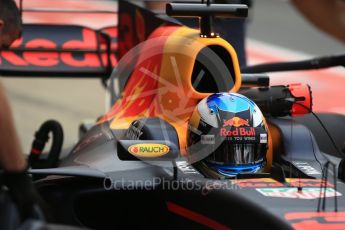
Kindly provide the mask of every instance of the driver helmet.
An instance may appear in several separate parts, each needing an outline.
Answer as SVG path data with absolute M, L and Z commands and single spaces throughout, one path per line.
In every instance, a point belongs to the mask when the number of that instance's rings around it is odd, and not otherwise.
M 262 171 L 266 163 L 266 155 L 268 148 L 268 129 L 262 113 L 258 107 L 253 101 L 242 95 L 235 93 L 216 93 L 205 98 L 196 106 L 189 121 L 187 136 L 187 156 L 190 163 L 203 174 L 207 177 L 214 178 L 228 178 L 235 177 L 239 174 L 253 173 L 257 173 Z

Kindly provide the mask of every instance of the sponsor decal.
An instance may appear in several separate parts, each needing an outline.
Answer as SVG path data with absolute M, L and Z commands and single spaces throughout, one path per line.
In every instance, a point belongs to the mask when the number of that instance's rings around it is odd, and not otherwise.
M 290 213 L 286 213 L 284 218 L 290 222 L 291 222 L 292 227 L 297 230 L 308 229 L 313 229 L 311 230 L 320 229 L 345 229 L 345 212 L 292 212 Z
M 327 197 L 342 196 L 342 194 L 336 191 L 332 188 L 321 189 L 319 188 L 303 188 L 302 191 L 297 191 L 299 190 L 295 187 L 293 188 L 289 187 L 286 187 L 282 188 L 256 188 L 257 191 L 263 195 L 268 197 L 285 198 L 306 199 L 317 199 L 321 196 L 322 197 Z
M 150 157 L 148 158 L 160 157 L 166 154 L 170 151 L 170 149 L 167 145 L 161 144 L 157 144 L 152 143 L 148 144 L 138 144 L 132 145 L 128 148 L 128 152 L 135 156 L 140 157 Z
M 233 180 L 231 183 L 236 184 L 240 187 L 245 188 L 243 187 L 254 188 L 261 188 L 265 187 L 267 188 L 282 187 L 286 187 L 286 185 L 292 186 L 295 187 L 299 186 L 304 188 L 307 187 L 321 187 L 321 185 L 325 187 L 334 187 L 334 185 L 328 182 L 324 181 L 320 179 L 311 179 L 287 178 L 285 184 L 278 182 L 275 180 L 271 178 L 259 178 L 255 179 L 241 179 Z
M 260 133 L 260 143 L 267 143 L 268 139 L 267 138 L 267 134 L 266 133 L 262 133 L 261 135 Z
M 321 175 L 321 172 L 320 172 L 314 168 L 315 167 L 310 166 L 308 162 L 296 161 L 294 161 L 292 162 L 294 166 L 295 166 L 300 170 L 308 175 Z
M 285 185 L 270 178 L 260 178 L 256 179 L 241 179 L 233 180 L 232 183 L 242 188 L 249 187 L 247 188 L 252 188 L 271 187 L 284 187 Z
M 239 117 L 233 117 L 233 118 L 226 120 L 222 120 L 224 121 L 223 126 L 224 127 L 234 127 L 249 126 L 249 122 L 247 118 L 247 120 L 245 120 Z
M 177 161 L 176 164 L 179 170 L 181 170 L 183 173 L 188 174 L 199 174 L 199 172 L 194 169 L 187 161 Z
M 220 131 L 220 136 L 225 137 L 242 136 L 256 136 L 256 133 L 254 128 L 252 127 L 250 128 L 235 128 L 231 130 L 227 130 L 226 128 L 221 128 Z
M 304 187 L 322 187 L 320 186 L 329 187 L 333 187 L 335 186 L 331 183 L 330 183 L 327 181 L 319 179 L 311 179 L 287 178 L 286 180 L 289 185 L 297 187 L 297 186 Z
M 107 61 L 107 57 L 106 50 L 98 50 L 99 41 L 102 37 L 97 32 L 87 28 L 71 27 L 49 26 L 49 30 L 46 26 L 42 25 L 39 30 L 38 28 L 30 25 L 25 27 L 22 39 L 16 40 L 9 50 L 3 51 L 1 52 L 0 61 L 0 65 L 6 68 L 11 68 L 14 66 L 24 68 L 32 66 L 45 69 L 53 67 L 60 68 L 63 66 L 66 68 L 99 68 L 104 66 Z M 46 29 L 53 32 L 43 34 L 39 31 L 44 31 Z M 116 58 L 114 54 L 112 54 L 111 59 L 116 62 Z M 42 52 L 34 51 L 30 51 L 30 49 L 35 50 L 42 50 Z M 79 51 L 79 54 L 73 53 L 74 50 Z M 61 31 L 65 32 L 63 36 Z M 115 46 L 116 42 L 111 44 Z M 21 48 L 25 51 L 20 51 Z
M 215 136 L 213 135 L 201 135 L 201 144 L 215 144 Z

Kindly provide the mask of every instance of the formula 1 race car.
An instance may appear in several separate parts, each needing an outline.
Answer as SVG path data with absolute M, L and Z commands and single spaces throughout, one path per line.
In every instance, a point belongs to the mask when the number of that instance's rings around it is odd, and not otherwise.
M 344 55 L 301 62 L 254 66 L 240 69 L 235 50 L 213 30 L 214 17 L 247 17 L 248 8 L 244 5 L 197 3 L 167 3 L 166 13 L 170 17 L 158 15 L 127 1 L 119 1 L 119 16 L 117 54 L 113 54 L 113 39 L 100 30 L 96 33 L 90 29 L 72 26 L 67 34 L 80 38 L 73 41 L 53 38 L 61 43 L 62 50 L 51 50 L 49 46 L 38 49 L 11 50 L 4 54 L 1 70 L 6 75 L 47 75 L 54 71 L 56 75 L 84 76 L 107 75 L 115 65 L 109 79 L 104 80 L 109 96 L 110 111 L 92 123 L 80 124 L 78 143 L 61 158 L 62 130 L 58 122 L 54 121 L 45 122 L 36 133 L 29 159 L 32 174 L 39 192 L 54 212 L 58 223 L 98 229 L 105 229 L 123 226 L 130 228 L 145 226 L 156 228 L 179 228 L 247 229 L 251 228 L 280 229 L 343 229 L 345 225 L 345 158 L 341 148 L 345 135 L 345 115 L 330 113 L 314 113 L 312 109 L 314 88 L 299 83 L 270 86 L 270 78 L 264 72 L 321 68 L 344 65 Z M 202 149 L 208 149 L 207 145 L 213 145 L 222 136 L 249 141 L 259 138 L 260 144 L 265 144 L 264 168 L 261 172 L 242 171 L 232 176 L 205 173 L 199 163 L 209 156 L 195 157 L 188 140 L 195 110 L 204 99 L 221 92 L 233 95 L 243 95 L 258 105 L 250 113 L 262 112 L 266 130 L 265 135 L 256 135 L 257 129 L 248 129 L 249 121 L 238 116 L 223 120 L 223 127 L 236 127 L 222 130 L 220 136 L 204 135 Z M 200 31 L 187 27 L 176 21 L 180 17 L 200 17 Z M 42 153 L 52 132 L 52 146 L 49 154 Z M 26 30 L 33 34 L 40 25 L 28 25 Z M 27 65 L 22 65 L 17 61 L 25 59 Z M 41 62 L 40 66 L 35 66 L 34 60 Z M 66 25 L 58 31 L 66 30 Z

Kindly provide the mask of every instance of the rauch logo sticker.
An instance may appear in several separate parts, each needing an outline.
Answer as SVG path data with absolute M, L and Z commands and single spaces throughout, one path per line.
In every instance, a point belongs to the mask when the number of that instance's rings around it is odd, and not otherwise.
M 128 148 L 128 152 L 135 156 L 140 157 L 147 157 L 149 158 L 160 157 L 166 154 L 170 151 L 170 149 L 167 145 L 161 144 L 157 144 L 152 143 L 148 144 L 138 144 L 132 145 Z

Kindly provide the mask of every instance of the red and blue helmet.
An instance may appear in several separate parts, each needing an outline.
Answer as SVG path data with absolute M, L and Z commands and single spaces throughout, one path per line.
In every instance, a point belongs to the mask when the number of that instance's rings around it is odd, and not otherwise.
M 266 161 L 266 155 L 268 147 L 268 130 L 262 114 L 259 108 L 253 101 L 242 95 L 235 93 L 217 93 L 207 97 L 200 102 L 195 109 L 189 122 L 187 138 L 187 151 L 189 161 L 202 173 L 208 177 L 215 178 L 234 177 L 239 174 L 252 173 L 256 173 L 264 168 Z

